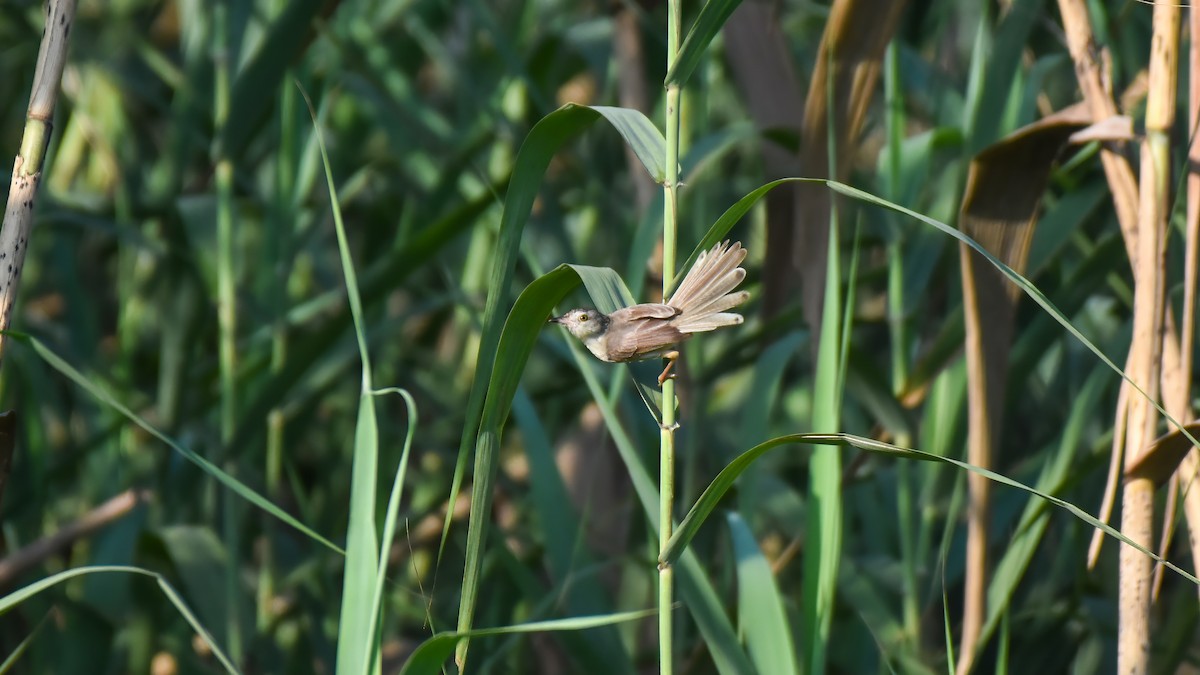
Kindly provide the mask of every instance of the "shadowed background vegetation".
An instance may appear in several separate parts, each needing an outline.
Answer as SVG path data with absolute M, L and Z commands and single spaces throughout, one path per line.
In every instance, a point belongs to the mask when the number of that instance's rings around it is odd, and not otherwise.
M 120 572 L 85 574 L 3 607 L 0 647 L 18 673 L 199 673 L 223 669 L 196 623 L 242 673 L 333 673 L 345 632 L 352 456 L 365 446 L 362 400 L 373 400 L 378 446 L 377 494 L 388 494 L 412 426 L 405 400 L 371 388 L 404 387 L 419 413 L 383 589 L 378 668 L 393 673 L 434 633 L 456 629 L 469 556 L 480 562 L 473 626 L 494 627 L 586 616 L 609 618 L 471 639 L 471 672 L 653 673 L 660 655 L 654 617 L 628 613 L 655 607 L 657 508 L 630 466 L 657 476 L 659 429 L 624 367 L 595 363 L 558 328 L 540 331 L 522 372 L 515 343 L 540 328 L 542 303 L 563 308 L 614 301 L 621 286 L 609 267 L 638 301 L 654 300 L 662 283 L 662 191 L 646 168 L 663 141 L 629 134 L 641 118 L 562 105 L 627 107 L 662 129 L 667 8 L 655 2 L 352 0 L 79 2 L 12 328 L 35 339 L 5 343 L 0 398 L 16 415 L 14 460 L 1 505 L 4 593 L 84 565 L 130 566 L 160 574 L 177 601 L 150 577 Z M 971 462 L 1096 514 L 1106 487 L 1122 378 L 1064 326 L 1065 320 L 1117 365 L 1124 364 L 1134 329 L 1134 274 L 1098 141 L 1068 138 L 1098 117 L 1070 107 L 1082 98 L 1059 7 L 1050 2 L 745 2 L 722 24 L 721 2 L 682 8 L 684 33 L 707 16 L 720 27 L 683 86 L 678 260 L 684 261 L 716 223 L 749 249 L 745 325 L 693 339 L 679 362 L 676 515 L 681 520 L 717 474 L 745 451 L 783 434 L 842 432 Z M 1094 525 L 1010 485 L 968 486 L 968 470 L 859 443 L 836 449 L 787 444 L 748 462 L 678 561 L 673 657 L 678 673 L 899 672 L 1110 672 L 1117 666 L 1118 546 L 1111 541 L 1088 563 Z M 1153 7 L 1135 2 L 1087 3 L 1095 41 L 1107 49 L 1117 104 L 1142 127 Z M 0 3 L 0 157 L 19 148 L 44 17 L 40 1 Z M 1196 585 L 1168 571 L 1152 609 L 1155 672 L 1195 667 Z M 1047 312 L 943 231 L 818 183 L 787 182 L 738 202 L 771 180 L 794 176 L 832 178 L 962 230 L 1031 282 L 1061 313 Z M 1164 293 L 1170 309 L 1184 302 L 1183 207 L 1168 230 Z M 841 490 L 832 567 L 805 566 L 830 530 L 811 481 Z M 473 486 L 489 485 L 491 528 L 473 543 L 466 532 Z M 333 214 L 339 207 L 362 305 L 356 333 Z M 529 312 L 497 348 L 487 342 L 526 287 Z M 476 445 L 495 444 L 496 479 L 472 478 Z M 307 533 L 258 508 L 233 478 L 308 528 Z M 1169 136 L 1177 178 L 1191 134 L 1179 123 Z M 483 415 L 468 404 L 474 396 L 513 397 L 503 437 L 506 400 Z M 487 389 L 491 358 L 521 386 Z M 385 504 L 358 485 L 359 506 L 383 523 Z M 1162 555 L 1191 571 L 1185 535 Z M 455 645 L 450 640 L 419 671 L 436 673 Z M 307 98 L 329 154 L 330 191 Z M 980 393 L 968 403 L 968 372 L 986 372 Z M 823 608 L 810 593 L 824 582 L 835 601 Z M 545 171 L 517 161 L 544 152 Z M 365 382 L 360 339 L 371 355 Z

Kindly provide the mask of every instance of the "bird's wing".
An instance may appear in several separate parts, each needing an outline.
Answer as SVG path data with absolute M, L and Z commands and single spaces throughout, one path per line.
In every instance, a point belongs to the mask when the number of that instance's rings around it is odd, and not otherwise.
M 680 310 L 669 305 L 654 303 L 647 303 L 634 305 L 617 310 L 610 315 L 610 320 L 613 324 L 625 321 L 639 321 L 647 319 L 671 319 L 679 314 Z
M 645 320 L 613 322 L 605 336 L 607 351 L 610 361 L 619 362 L 634 361 L 652 357 L 681 342 L 691 336 L 681 332 L 668 321 L 662 318 L 651 318 Z
M 645 303 L 620 309 L 611 314 L 609 326 L 605 339 L 609 360 L 617 362 L 633 361 L 649 357 L 687 338 L 669 322 L 680 314 L 678 309 L 665 304 Z

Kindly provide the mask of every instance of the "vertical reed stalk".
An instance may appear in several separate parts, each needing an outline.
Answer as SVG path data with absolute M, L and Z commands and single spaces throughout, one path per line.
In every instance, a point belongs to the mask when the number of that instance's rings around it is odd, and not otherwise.
M 1178 5 L 1162 3 L 1154 6 L 1146 119 L 1146 139 L 1142 146 L 1137 254 L 1134 267 L 1135 287 L 1134 319 L 1129 376 L 1145 390 L 1148 396 L 1130 396 L 1128 413 L 1126 468 L 1137 462 L 1155 439 L 1157 418 L 1152 399 L 1158 398 L 1163 318 L 1163 260 L 1170 174 L 1170 133 L 1174 120 L 1180 14 Z M 1149 557 L 1127 545 L 1120 546 L 1120 606 L 1118 656 L 1118 672 L 1135 675 L 1148 672 L 1152 563 Z M 1149 478 L 1128 478 L 1122 494 L 1122 532 L 1142 546 L 1152 547 L 1154 495 L 1155 486 Z
M 49 0 L 45 13 L 45 22 L 19 151 L 14 161 L 7 201 L 0 230 L 0 259 L 7 262 L 0 266 L 0 331 L 9 329 L 33 222 L 34 206 L 51 135 L 54 112 L 67 54 L 68 38 L 76 10 L 76 0 Z M 15 449 L 12 431 L 16 419 L 9 412 L 0 414 L 0 498 L 6 485 Z M 0 356 L 3 352 L 5 336 L 0 332 Z
M 282 372 L 287 360 L 288 337 L 286 316 L 287 310 L 287 274 L 291 223 L 294 219 L 295 168 L 298 162 L 295 135 L 296 130 L 297 90 L 291 78 L 284 78 L 279 97 L 280 139 L 276 165 L 273 213 L 269 223 L 270 230 L 266 263 L 267 292 L 270 306 L 275 314 L 271 331 L 271 350 L 270 371 L 274 376 Z M 282 466 L 285 417 L 281 402 L 268 412 L 266 423 L 266 443 L 264 480 L 267 497 L 276 501 L 281 495 Z M 273 520 L 263 519 L 262 560 L 258 582 L 257 620 L 259 631 L 267 631 L 273 618 L 271 609 L 276 587 L 276 572 L 273 534 L 277 529 Z M 278 0 L 273 10 L 278 14 L 287 9 L 284 0 Z
M 676 83 L 667 84 L 665 112 L 666 168 L 664 186 L 663 262 L 662 285 L 664 302 L 669 296 L 674 284 L 677 236 L 677 194 L 680 124 L 680 86 Z M 673 531 L 673 518 L 676 410 L 675 383 L 672 378 L 662 384 L 662 424 L 660 434 L 660 529 L 659 534 L 660 554 L 664 554 Z M 673 672 L 673 625 L 671 611 L 673 596 L 673 569 L 670 563 L 660 563 L 658 597 L 660 674 L 669 675 Z M 669 0 L 667 28 L 667 71 L 673 65 L 680 48 L 681 0 Z
M 215 161 L 217 268 L 220 404 L 220 429 L 223 455 L 227 453 L 235 432 L 236 418 L 236 341 L 235 272 L 233 262 L 233 164 L 219 141 L 215 147 Z M 221 492 L 223 541 L 231 564 L 226 574 L 226 644 L 231 658 L 240 662 L 242 655 L 237 607 L 240 596 L 237 568 L 237 519 L 234 515 L 241 498 L 229 492 Z M 223 0 L 215 4 L 213 18 L 214 76 L 214 128 L 218 133 L 228 121 L 231 93 L 229 45 L 229 0 Z M 232 474 L 232 467 L 227 464 L 225 470 Z
M 1177 410 L 1168 405 L 1168 412 L 1177 420 L 1191 419 L 1191 401 L 1190 375 L 1193 365 L 1193 359 L 1198 259 L 1200 255 L 1200 172 L 1200 144 L 1197 137 L 1200 126 L 1200 42 L 1193 38 L 1189 42 L 1189 139 L 1188 160 L 1184 295 L 1181 323 L 1180 352 L 1181 390 L 1177 393 L 1180 403 Z M 1196 478 L 1200 471 L 1200 452 L 1193 448 L 1182 461 L 1176 477 L 1179 482 L 1185 517 L 1189 531 L 1195 533 L 1200 532 L 1200 490 L 1196 490 Z M 1189 35 L 1200 35 L 1200 11 L 1193 7 L 1189 11 Z M 1200 536 L 1192 536 L 1189 540 L 1195 566 L 1200 565 Z
M 903 574 L 902 618 L 905 634 L 915 645 L 920 643 L 918 576 L 914 550 L 915 532 L 912 516 L 914 507 L 909 463 L 900 461 L 897 465 L 896 501 Z M 891 347 L 893 395 L 901 396 L 909 376 L 908 362 L 912 339 L 905 317 L 904 297 L 905 293 L 904 278 L 905 269 L 903 233 L 898 226 L 887 246 L 888 268 L 888 319 Z M 905 135 L 904 103 L 902 99 L 898 46 L 894 40 L 886 49 L 883 70 L 887 119 L 888 161 L 886 179 L 889 199 L 902 204 L 902 170 L 900 161 Z M 899 446 L 908 447 L 913 442 L 911 437 L 904 435 L 894 439 Z

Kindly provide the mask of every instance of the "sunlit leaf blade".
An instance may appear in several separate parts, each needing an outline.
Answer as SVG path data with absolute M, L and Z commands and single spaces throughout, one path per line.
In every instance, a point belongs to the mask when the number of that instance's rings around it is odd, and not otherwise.
M 386 584 L 386 575 L 388 568 L 388 560 L 397 526 L 410 453 L 418 422 L 416 401 L 407 390 L 396 388 L 389 388 L 382 391 L 372 392 L 372 395 L 391 393 L 399 394 L 405 401 L 408 418 L 408 428 L 393 482 L 392 490 L 389 497 L 379 551 L 379 557 L 372 592 L 369 615 L 374 623 L 371 629 L 363 638 L 369 649 L 374 650 L 382 622 L 382 602 Z
M 665 165 L 663 161 L 665 154 L 665 140 L 661 132 L 642 112 L 633 109 L 604 106 L 592 106 L 590 109 L 602 115 L 622 136 L 655 181 L 661 183 L 665 176 Z
M 166 444 L 206 473 L 254 505 L 333 551 L 344 554 L 342 549 L 291 516 L 246 485 L 196 453 L 184 447 L 151 425 L 115 399 L 104 389 L 87 378 L 37 339 L 27 335 L 9 332 L 8 336 L 14 340 L 31 346 L 37 354 L 53 368 L 71 380 L 98 400 L 109 406 L 154 437 Z
M 573 264 L 569 266 L 577 273 L 596 309 L 606 314 L 610 314 L 618 309 L 632 305 L 636 302 L 621 278 L 613 269 L 607 268 Z
M 726 517 L 729 527 L 736 561 L 738 610 L 739 623 L 751 657 L 760 673 L 777 673 L 781 675 L 799 672 L 787 614 L 772 569 L 747 524 L 736 512 L 729 512 Z
M 830 448 L 814 449 L 809 465 L 809 506 L 806 510 L 807 544 L 804 549 L 801 600 L 801 659 L 807 673 L 827 671 L 828 651 L 842 551 L 843 528 L 842 463 L 840 453 Z M 838 214 L 834 211 L 830 218 L 826 270 L 815 375 L 812 387 L 813 402 L 812 423 L 815 428 L 832 430 L 842 428 L 842 404 L 845 375 L 844 344 L 849 332 L 852 313 L 843 314 L 842 281 Z M 853 298 L 853 267 L 847 276 L 851 282 L 846 292 Z
M 683 85 L 700 62 L 708 46 L 727 20 L 740 3 L 740 0 L 709 0 L 701 9 L 700 13 L 685 39 L 677 58 L 665 77 L 665 85 Z
M 577 273 L 570 266 L 562 265 L 530 283 L 517 299 L 498 337 L 494 367 L 485 383 L 486 398 L 482 406 L 482 416 L 475 446 L 475 473 L 471 499 L 471 517 L 468 526 L 466 558 L 459 611 L 459 633 L 470 633 L 462 628 L 471 626 L 478 592 L 487 522 L 490 518 L 492 502 L 492 486 L 496 469 L 496 454 L 502 427 L 507 416 L 528 357 L 554 306 L 580 283 Z M 465 648 L 467 637 L 460 642 Z
M 612 108 L 600 110 L 569 104 L 543 118 L 531 130 L 518 153 L 502 213 L 499 240 L 495 251 L 476 365 L 448 503 L 454 504 L 463 479 L 470 448 L 476 448 L 475 478 L 458 625 L 460 632 L 471 629 L 486 525 L 491 505 L 491 482 L 496 469 L 494 450 L 520 375 L 536 334 L 530 327 L 540 328 L 554 305 L 571 289 L 562 286 L 568 273 L 578 283 L 578 276 L 561 268 L 530 284 L 548 279 L 533 294 L 563 292 L 546 305 L 547 294 L 521 309 L 526 312 L 534 305 L 541 316 L 520 315 L 516 306 L 508 318 L 516 327 L 507 347 L 502 342 L 502 310 L 513 276 L 521 235 L 550 159 L 562 144 L 602 117 L 613 123 L 639 155 L 652 152 L 661 137 L 641 114 Z M 452 518 L 446 517 L 439 552 L 444 549 Z M 466 640 L 459 648 L 465 658 Z M 487 386 L 499 382 L 503 388 Z
M 316 137 L 324 170 L 334 223 L 340 261 L 358 349 L 361 371 L 361 385 L 353 448 L 346 559 L 343 576 L 337 647 L 337 672 L 342 673 L 362 673 L 377 672 L 379 667 L 379 635 L 374 602 L 376 578 L 378 574 L 379 542 L 376 522 L 379 445 L 375 401 L 372 391 L 372 371 L 367 343 L 361 297 L 332 169 L 322 135 L 318 132 Z M 309 109 L 315 125 L 317 116 L 310 103 Z
M 512 280 L 522 233 L 540 186 L 543 175 L 551 159 L 561 145 L 592 124 L 599 115 L 588 109 L 572 105 L 555 111 L 538 122 L 530 131 L 517 155 L 506 195 L 501 219 L 499 239 L 494 252 L 488 286 L 489 291 L 482 320 L 482 326 L 475 371 L 464 417 L 464 425 L 449 496 L 448 503 L 455 503 L 464 478 L 466 465 L 472 449 L 476 447 L 484 402 L 504 321 L 503 306 Z M 472 595 L 464 594 L 460 608 L 460 620 L 469 618 L 474 609 L 465 607 L 465 603 L 474 603 Z M 451 513 L 445 520 L 439 551 L 439 559 L 444 548 L 453 518 Z M 476 567 L 478 551 L 467 549 L 467 568 Z M 463 631 L 471 626 L 460 624 Z
M 376 624 L 372 611 L 379 553 L 375 519 L 376 501 L 375 481 L 377 472 L 378 432 L 373 396 L 368 393 L 359 396 L 359 407 L 354 439 L 354 460 L 349 521 L 348 525 L 346 562 L 343 574 L 337 661 L 338 672 L 369 672 L 375 649 L 376 638 L 373 628 Z

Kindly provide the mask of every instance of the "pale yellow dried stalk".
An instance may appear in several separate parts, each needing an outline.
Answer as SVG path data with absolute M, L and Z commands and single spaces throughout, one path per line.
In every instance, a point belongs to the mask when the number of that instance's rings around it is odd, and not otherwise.
M 0 330 L 8 329 L 33 221 L 33 209 L 51 132 L 53 115 L 67 52 L 67 41 L 75 14 L 76 0 L 49 0 L 46 9 L 46 21 L 37 63 L 20 151 L 15 160 L 8 199 L 0 235 Z M 0 356 L 3 352 L 4 336 L 0 333 Z
M 1134 267 L 1135 287 L 1133 335 L 1128 376 L 1142 387 L 1148 396 L 1134 395 L 1129 398 L 1125 465 L 1127 469 L 1151 446 L 1156 435 L 1157 413 L 1152 400 L 1158 396 L 1161 360 L 1163 313 L 1163 265 L 1170 178 L 1170 132 L 1174 119 L 1180 15 L 1178 6 L 1158 4 L 1154 5 L 1146 120 L 1146 138 L 1142 146 L 1136 259 Z M 1130 546 L 1122 544 L 1120 554 L 1118 672 L 1133 675 L 1149 672 L 1150 616 L 1153 568 L 1151 558 Z M 1154 482 L 1144 478 L 1127 478 L 1122 495 L 1122 532 L 1135 542 L 1147 547 L 1152 546 Z

